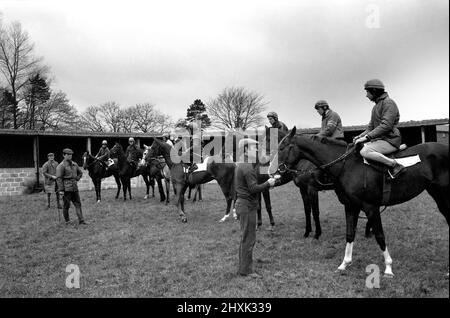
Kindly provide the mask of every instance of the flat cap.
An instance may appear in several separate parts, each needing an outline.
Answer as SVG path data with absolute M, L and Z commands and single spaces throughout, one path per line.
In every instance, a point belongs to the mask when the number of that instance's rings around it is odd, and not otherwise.
M 67 148 L 63 149 L 63 154 L 73 154 L 74 153 L 70 148 Z
M 238 146 L 240 148 L 242 148 L 246 145 L 258 145 L 258 142 L 256 140 L 249 138 L 244 138 L 240 140 Z
M 52 156 L 54 156 L 54 153 L 49 153 L 48 152 L 47 157 Z

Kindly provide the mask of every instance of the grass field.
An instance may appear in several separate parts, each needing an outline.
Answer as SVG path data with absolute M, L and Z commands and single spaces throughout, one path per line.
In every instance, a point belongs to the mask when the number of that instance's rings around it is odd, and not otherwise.
M 343 259 L 345 244 L 345 225 L 344 212 L 333 191 L 319 193 L 323 234 L 320 240 L 303 237 L 305 222 L 302 203 L 297 189 L 292 183 L 271 191 L 276 227 L 274 232 L 268 231 L 268 218 L 263 210 L 263 228 L 258 232 L 254 255 L 256 270 L 264 276 L 261 280 L 236 276 L 240 230 L 238 222 L 217 223 L 224 213 L 225 202 L 217 184 L 209 184 L 204 186 L 204 201 L 195 203 L 186 202 L 188 223 L 180 224 L 174 205 L 164 206 L 158 198 L 143 199 L 144 188 L 133 189 L 134 200 L 125 202 L 113 199 L 115 190 L 103 191 L 103 202 L 96 205 L 94 192 L 81 192 L 82 204 L 87 226 L 77 227 L 74 207 L 69 211 L 73 224 L 66 226 L 59 222 L 56 208 L 46 210 L 44 194 L 38 194 L 0 199 L 0 297 L 271 297 L 449 297 L 449 283 L 445 276 L 448 271 L 449 239 L 449 228 L 430 197 L 425 193 L 407 203 L 388 208 L 382 216 L 388 248 L 393 259 L 394 279 L 381 277 L 380 289 L 369 289 L 365 287 L 367 265 L 376 264 L 384 271 L 383 257 L 374 238 L 364 239 L 365 220 L 360 220 L 353 256 L 353 264 L 345 274 L 338 274 L 334 272 Z M 80 289 L 69 289 L 64 285 L 68 274 L 65 270 L 68 264 L 78 264 L 81 274 Z

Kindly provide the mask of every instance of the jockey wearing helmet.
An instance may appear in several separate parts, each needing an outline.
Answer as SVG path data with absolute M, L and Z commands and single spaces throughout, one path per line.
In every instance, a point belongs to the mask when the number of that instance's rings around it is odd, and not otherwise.
M 354 139 L 355 144 L 364 143 L 364 145 L 360 152 L 363 157 L 372 160 L 385 164 L 391 168 L 389 172 L 393 179 L 405 168 L 395 160 L 387 157 L 384 155 L 395 152 L 399 147 L 401 143 L 401 137 L 400 132 L 397 127 L 400 116 L 398 108 L 396 104 L 385 91 L 385 86 L 379 79 L 373 79 L 366 82 L 364 88 L 367 92 L 366 97 L 375 103 L 375 105 L 372 110 L 371 119 L 366 130 Z
M 286 125 L 282 122 L 278 120 L 278 116 L 276 112 L 275 112 L 272 111 L 267 114 L 267 117 L 270 123 L 272 128 L 276 128 L 283 132 L 284 134 L 288 134 L 289 130 Z
M 110 151 L 107 145 L 107 141 L 103 139 L 102 144 L 102 145 L 97 154 L 95 157 L 97 159 L 103 164 L 107 167 L 105 168 L 108 169 L 108 164 L 110 156 Z
M 138 148 L 135 144 L 135 141 L 133 137 L 130 137 L 129 140 L 129 145 L 126 150 L 125 155 L 127 159 L 128 162 L 136 169 L 137 167 L 140 154 L 140 152 Z
M 322 117 L 321 130 L 317 135 L 319 136 L 332 138 L 339 139 L 344 139 L 344 136 L 342 124 L 340 116 L 337 113 L 330 109 L 329 104 L 324 100 L 320 100 L 315 103 L 315 108 Z

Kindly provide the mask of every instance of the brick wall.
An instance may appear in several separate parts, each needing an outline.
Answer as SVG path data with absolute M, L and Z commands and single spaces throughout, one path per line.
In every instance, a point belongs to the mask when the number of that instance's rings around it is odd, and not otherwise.
M 0 196 L 21 195 L 24 188 L 24 181 L 31 179 L 35 179 L 35 172 L 34 168 L 0 168 Z M 83 178 L 78 183 L 79 191 L 90 190 L 94 188 L 91 178 L 89 176 L 87 171 L 83 170 Z M 110 177 L 102 180 L 102 189 L 117 188 L 114 177 Z M 132 188 L 146 186 L 141 176 L 131 179 L 131 184 Z M 45 180 L 41 172 L 40 180 Z

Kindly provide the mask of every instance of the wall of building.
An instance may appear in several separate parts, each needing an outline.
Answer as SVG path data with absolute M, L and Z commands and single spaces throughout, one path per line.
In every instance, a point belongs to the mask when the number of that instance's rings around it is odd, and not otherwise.
M 24 184 L 27 180 L 35 179 L 35 172 L 34 168 L 0 168 L 0 196 L 5 196 L 18 195 L 22 194 L 25 187 Z M 93 190 L 94 186 L 90 177 L 89 178 L 88 172 L 83 170 L 83 178 L 78 183 L 79 191 Z M 102 189 L 106 189 L 117 188 L 117 186 L 114 177 L 110 177 L 102 180 Z M 141 187 L 146 187 L 142 177 L 131 178 L 131 184 L 132 188 Z M 44 180 L 42 174 L 40 176 L 40 180 Z

